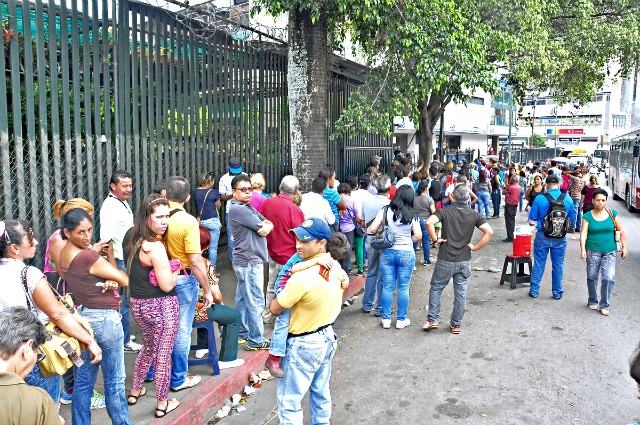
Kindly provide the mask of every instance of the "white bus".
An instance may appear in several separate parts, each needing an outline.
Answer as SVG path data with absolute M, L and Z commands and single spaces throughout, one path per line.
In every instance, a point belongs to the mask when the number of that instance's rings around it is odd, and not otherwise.
M 612 139 L 610 144 L 609 167 L 609 185 L 614 199 L 623 199 L 627 208 L 631 212 L 636 212 L 640 207 L 640 128 L 635 131 Z

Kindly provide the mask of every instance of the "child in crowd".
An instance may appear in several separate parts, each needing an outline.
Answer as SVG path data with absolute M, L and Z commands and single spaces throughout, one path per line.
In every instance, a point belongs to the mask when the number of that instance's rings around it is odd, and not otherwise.
M 297 253 L 293 255 L 283 267 L 276 280 L 275 289 L 276 298 L 284 288 L 289 278 L 292 274 L 309 268 L 317 265 L 321 266 L 319 272 L 327 281 L 329 274 L 329 270 L 348 254 L 351 248 L 347 239 L 343 233 L 334 232 L 331 237 L 327 242 L 327 253 L 316 256 L 308 260 L 304 261 Z M 272 375 L 278 378 L 282 378 L 284 374 L 280 364 L 281 359 L 286 353 L 286 343 L 288 334 L 290 317 L 290 309 L 285 309 L 277 318 L 275 322 L 270 344 L 269 356 L 265 363 L 265 365 Z M 348 274 L 343 270 L 341 280 L 343 289 L 346 289 L 349 283 Z M 309 220 L 316 220 L 315 217 Z

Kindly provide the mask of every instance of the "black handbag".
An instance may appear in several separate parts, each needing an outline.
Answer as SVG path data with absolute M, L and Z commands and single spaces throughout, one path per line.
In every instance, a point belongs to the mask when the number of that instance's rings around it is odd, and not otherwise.
M 366 232 L 355 219 L 353 220 L 355 225 L 354 231 L 354 235 L 356 238 L 360 238 L 365 236 Z
M 395 242 L 395 235 L 391 229 L 389 228 L 387 220 L 388 206 L 384 206 L 383 209 L 383 222 L 371 239 L 370 244 L 371 247 L 377 250 L 384 250 L 389 248 L 393 246 Z

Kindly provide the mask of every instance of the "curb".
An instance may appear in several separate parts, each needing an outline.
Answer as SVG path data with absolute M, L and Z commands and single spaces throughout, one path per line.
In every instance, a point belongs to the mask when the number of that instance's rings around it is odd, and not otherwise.
M 246 360 L 244 364 L 236 368 L 221 371 L 220 375 L 205 380 L 186 395 L 180 399 L 181 404 L 177 409 L 165 418 L 154 419 L 148 423 L 151 425 L 183 425 L 187 424 L 200 425 L 205 423 L 212 419 L 220 407 L 236 393 L 240 393 L 248 383 L 248 377 L 250 373 L 263 370 L 265 361 L 268 357 L 268 349 L 255 352 L 244 352 L 238 357 Z M 350 277 L 350 283 L 343 293 L 343 302 L 359 292 L 364 288 L 366 277 Z

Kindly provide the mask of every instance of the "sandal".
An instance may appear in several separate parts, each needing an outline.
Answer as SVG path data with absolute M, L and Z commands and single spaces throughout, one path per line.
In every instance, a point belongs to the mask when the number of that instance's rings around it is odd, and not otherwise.
M 156 408 L 155 418 L 162 418 L 166 416 L 166 415 L 179 407 L 180 403 L 177 399 L 173 398 L 175 399 L 167 400 L 167 404 L 164 409 L 158 408 Z M 177 403 L 173 405 L 172 408 L 169 408 L 171 402 Z M 162 414 L 158 414 L 159 411 Z
M 129 406 L 133 406 L 137 404 L 139 398 L 145 395 L 146 393 L 146 388 L 144 387 L 142 387 L 139 394 L 137 396 L 130 393 L 127 397 L 127 402 Z M 131 399 L 131 398 L 135 400 L 134 402 L 130 402 L 129 399 Z

